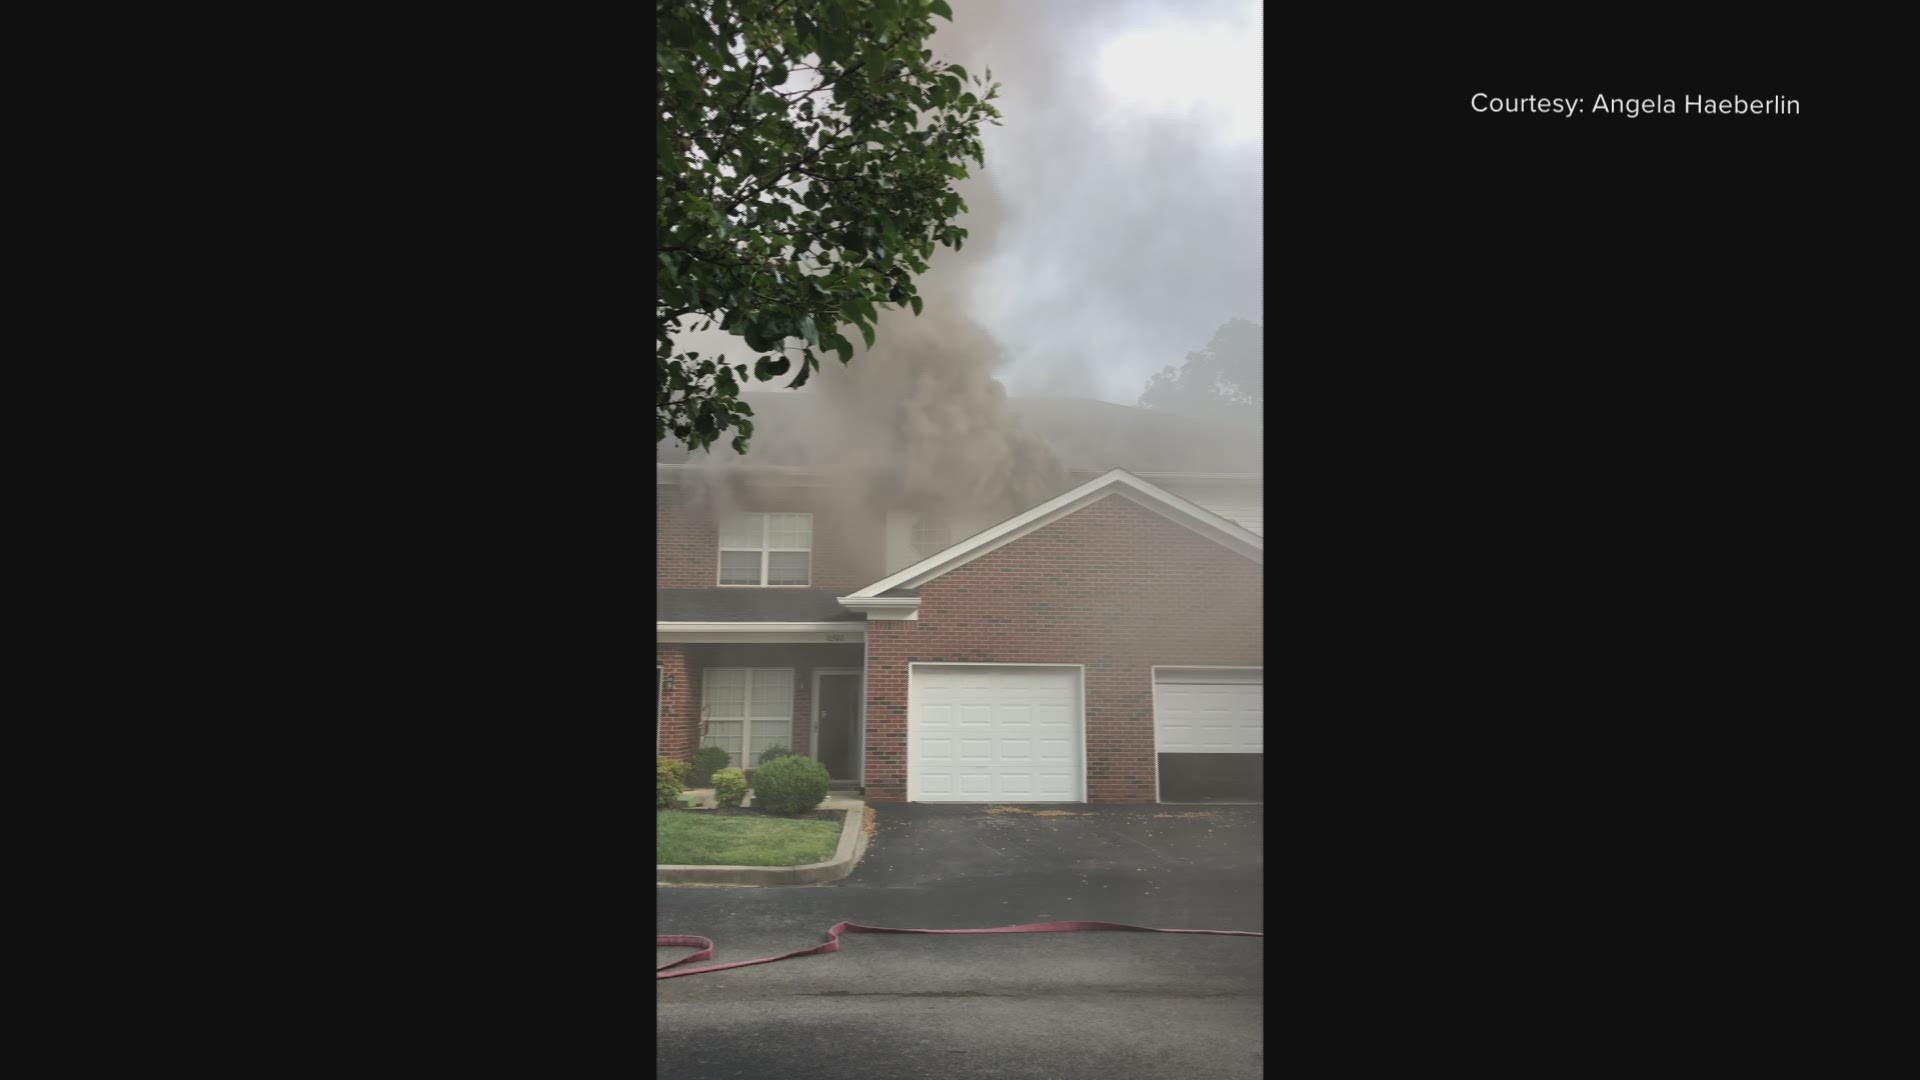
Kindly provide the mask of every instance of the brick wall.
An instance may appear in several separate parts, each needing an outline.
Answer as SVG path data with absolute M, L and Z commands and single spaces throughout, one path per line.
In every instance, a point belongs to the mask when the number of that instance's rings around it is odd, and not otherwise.
M 656 553 L 656 588 L 704 588 L 716 585 L 718 564 L 717 530 L 711 511 L 699 512 L 687 489 L 678 485 L 658 485 L 656 509 L 657 548 Z
M 807 487 L 755 486 L 731 491 L 726 498 L 728 508 L 739 512 L 812 513 L 813 519 L 812 588 L 857 589 L 884 576 L 884 516 L 852 506 L 852 494 Z M 716 500 L 698 487 L 669 484 L 657 486 L 656 527 L 658 538 L 656 588 L 717 588 L 718 540 Z
M 655 659 L 663 674 L 659 726 L 661 755 L 680 760 L 686 760 L 696 747 L 698 738 L 697 711 L 698 688 L 694 678 L 690 677 L 685 645 L 657 642 Z
M 1262 567 L 1120 496 L 1110 496 L 924 585 L 918 620 L 868 622 L 867 800 L 892 803 L 906 799 L 908 664 L 915 661 L 1085 664 L 1087 793 L 1094 804 L 1154 801 L 1152 665 L 1262 665 Z

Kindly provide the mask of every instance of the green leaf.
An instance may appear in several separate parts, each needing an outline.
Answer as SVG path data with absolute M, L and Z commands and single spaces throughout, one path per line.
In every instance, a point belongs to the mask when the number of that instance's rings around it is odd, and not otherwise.
M 864 322 L 856 322 L 855 324 L 859 329 L 869 349 L 873 347 L 875 339 L 875 334 L 872 328 Z
M 953 18 L 951 7 L 945 0 L 932 0 L 928 7 L 932 14 L 938 15 L 951 22 Z
M 820 340 L 815 322 L 811 315 L 803 315 L 799 322 L 799 328 L 802 336 L 810 345 L 820 345 Z
M 908 302 L 911 306 L 915 316 L 919 316 L 923 307 L 923 301 L 921 297 L 917 295 L 909 296 Z

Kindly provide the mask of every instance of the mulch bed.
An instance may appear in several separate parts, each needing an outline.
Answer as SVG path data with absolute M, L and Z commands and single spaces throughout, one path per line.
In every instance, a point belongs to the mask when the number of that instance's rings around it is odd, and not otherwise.
M 705 815 L 757 817 L 780 820 L 824 820 L 838 823 L 844 820 L 845 810 L 833 810 L 817 809 L 798 815 L 779 814 L 761 809 L 749 807 L 729 808 L 719 807 L 706 809 L 695 809 L 677 808 L 675 812 L 680 812 Z

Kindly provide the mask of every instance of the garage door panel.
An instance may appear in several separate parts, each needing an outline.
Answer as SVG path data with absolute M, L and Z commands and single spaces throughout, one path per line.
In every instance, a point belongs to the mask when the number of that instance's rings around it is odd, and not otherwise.
M 910 797 L 920 801 L 1079 801 L 1083 792 L 1077 670 L 1071 668 L 972 666 L 946 667 L 911 667 Z
M 1192 672 L 1156 673 L 1155 697 L 1158 750 L 1162 753 L 1224 753 L 1261 754 L 1264 748 L 1263 686 L 1254 672 Z M 1217 682 L 1200 682 L 1205 678 L 1216 678 Z

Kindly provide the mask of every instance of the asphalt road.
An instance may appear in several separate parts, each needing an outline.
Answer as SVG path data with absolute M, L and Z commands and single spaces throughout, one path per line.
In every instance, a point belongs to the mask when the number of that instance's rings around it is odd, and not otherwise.
M 847 935 L 839 953 L 657 983 L 660 1072 L 684 1077 L 887 1078 L 918 1076 L 1128 1080 L 1199 1073 L 1216 1079 L 1262 1075 L 1262 939 L 1116 933 L 944 937 Z M 836 921 L 925 928 L 980 927 L 1065 919 L 1092 919 L 1163 927 L 1262 930 L 1261 807 L 1060 807 L 1072 816 L 989 815 L 981 806 L 879 806 L 880 831 L 859 868 L 841 883 L 800 888 L 659 888 L 659 933 L 696 933 L 716 940 L 716 961 L 751 958 L 816 944 Z M 663 961 L 686 950 L 660 950 Z

